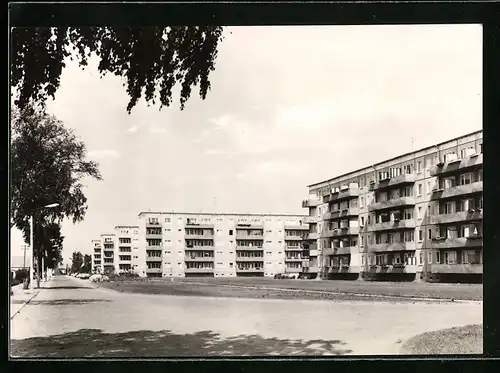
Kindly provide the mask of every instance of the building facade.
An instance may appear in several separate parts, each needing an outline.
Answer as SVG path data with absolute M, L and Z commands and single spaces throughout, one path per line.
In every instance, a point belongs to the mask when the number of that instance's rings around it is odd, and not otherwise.
M 300 273 L 309 262 L 303 251 L 302 241 L 309 229 L 304 220 L 306 216 L 296 215 L 274 215 L 190 213 L 143 212 L 139 216 L 138 253 L 136 272 L 141 276 L 154 277 L 225 277 L 264 276 L 271 277 L 279 273 Z
M 95 273 L 102 273 L 103 271 L 102 245 L 101 240 L 93 240 L 91 241 L 92 251 L 92 272 Z
M 310 226 L 306 244 L 310 249 L 309 272 L 325 279 L 406 280 L 443 281 L 482 281 L 483 263 L 482 227 L 483 205 L 483 167 L 482 130 L 413 152 L 322 182 L 309 186 L 309 196 L 301 205 L 310 211 L 305 221 Z

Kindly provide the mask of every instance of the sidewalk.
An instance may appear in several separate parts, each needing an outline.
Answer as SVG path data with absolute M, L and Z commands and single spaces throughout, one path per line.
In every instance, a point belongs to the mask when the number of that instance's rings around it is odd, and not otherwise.
M 10 297 L 10 317 L 11 319 L 30 301 L 35 297 L 36 297 L 41 290 L 42 289 L 48 286 L 51 281 L 51 278 L 46 282 L 40 282 L 40 288 L 35 288 L 28 290 L 23 290 L 23 284 L 21 284 L 11 287 L 13 293 Z

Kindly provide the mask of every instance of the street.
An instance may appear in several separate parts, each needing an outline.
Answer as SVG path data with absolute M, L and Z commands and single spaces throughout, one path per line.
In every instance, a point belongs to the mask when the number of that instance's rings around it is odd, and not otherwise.
M 194 356 L 333 355 L 398 354 L 401 342 L 423 332 L 471 324 L 482 324 L 482 302 L 451 303 L 423 302 L 389 302 L 257 299 L 129 294 L 97 287 L 88 281 L 66 276 L 55 276 L 11 321 L 11 357 L 171 357 Z

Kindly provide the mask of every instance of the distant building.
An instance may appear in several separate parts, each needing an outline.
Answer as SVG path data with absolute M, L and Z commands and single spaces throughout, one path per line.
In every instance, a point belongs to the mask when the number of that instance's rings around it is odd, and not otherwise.
M 309 271 L 318 273 L 321 278 L 333 279 L 400 280 L 450 281 L 482 281 L 483 265 L 482 221 L 483 217 L 483 153 L 482 130 L 413 152 L 309 186 L 309 198 L 301 203 L 310 212 L 306 220 L 310 228 L 306 245 L 311 249 Z
M 25 269 L 29 268 L 29 258 L 28 256 L 20 255 L 11 255 L 11 259 L 10 270 L 13 275 L 15 275 L 15 272 L 20 269 L 27 268 Z

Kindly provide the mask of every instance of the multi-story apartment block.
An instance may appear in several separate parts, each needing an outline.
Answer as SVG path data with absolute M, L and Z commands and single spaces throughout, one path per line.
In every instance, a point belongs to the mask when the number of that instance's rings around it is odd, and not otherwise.
M 102 250 L 101 240 L 93 240 L 91 241 L 92 251 L 92 272 L 98 273 L 102 273 L 103 269 L 103 265 Z
M 304 258 L 301 245 L 302 238 L 309 228 L 304 221 L 305 217 L 300 215 L 263 215 L 245 214 L 183 213 L 141 212 L 139 216 L 139 251 L 145 254 L 143 258 L 139 258 L 136 270 L 141 276 L 156 277 L 198 277 L 273 276 L 279 273 L 293 273 L 302 272 L 302 268 L 307 258 Z
M 129 272 L 139 267 L 140 259 L 144 256 L 139 253 L 138 246 L 139 226 L 134 226 L 119 225 L 115 227 L 115 232 L 114 236 L 115 242 L 115 259 L 114 263 L 115 265 L 114 269 L 115 273 Z
M 115 247 L 116 249 L 115 240 L 115 235 L 111 233 L 101 234 L 101 243 L 103 255 L 102 256 L 103 260 L 102 261 L 102 273 L 115 273 L 115 267 L 116 263 L 115 259 Z
M 309 215 L 305 221 L 310 225 L 306 244 L 310 249 L 309 273 L 317 273 L 322 278 L 381 280 L 469 281 L 482 281 L 483 262 L 482 233 L 483 200 L 482 193 L 483 175 L 482 130 L 413 152 L 322 182 L 309 186 L 309 198 L 303 201 L 302 206 L 309 209 Z

